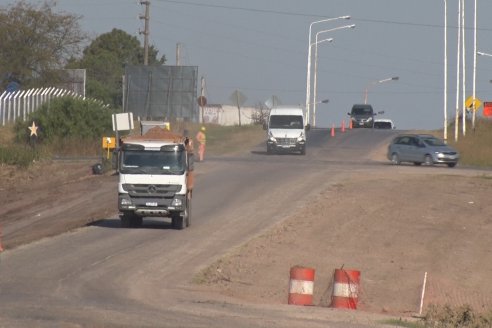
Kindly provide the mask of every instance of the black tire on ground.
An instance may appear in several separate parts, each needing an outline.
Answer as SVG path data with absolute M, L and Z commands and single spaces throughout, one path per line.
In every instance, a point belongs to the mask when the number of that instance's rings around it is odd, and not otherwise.
M 120 215 L 121 227 L 124 228 L 130 228 L 131 226 L 133 214 L 129 212 L 124 212 L 124 213 Z
M 448 167 L 452 168 L 456 166 L 456 163 L 448 163 L 448 165 L 447 163 Z
M 186 219 L 186 227 L 189 227 L 191 224 L 191 217 L 192 213 L 191 206 L 191 199 L 188 199 L 187 202 Z
M 139 228 L 141 227 L 143 222 L 143 218 L 139 216 L 134 215 L 131 221 L 131 226 L 135 228 Z
M 301 155 L 306 155 L 306 149 L 307 148 L 303 147 L 300 152 Z
M 432 157 L 430 155 L 426 155 L 424 158 L 424 161 L 425 165 L 431 166 L 434 165 Z
M 184 218 L 184 217 L 178 214 L 176 214 L 171 217 L 173 229 L 180 230 L 184 229 L 186 225 Z
M 391 156 L 391 160 L 392 164 L 397 165 L 399 165 L 401 163 L 399 158 L 398 154 L 394 153 Z
M 419 162 L 414 162 L 415 167 L 416 166 L 419 166 L 423 163 Z

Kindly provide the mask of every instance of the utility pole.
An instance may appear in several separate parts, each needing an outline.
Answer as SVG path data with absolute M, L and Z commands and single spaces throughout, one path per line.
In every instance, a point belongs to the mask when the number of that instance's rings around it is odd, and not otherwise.
M 140 34 L 144 34 L 144 65 L 147 66 L 148 64 L 148 47 L 149 27 L 149 23 L 150 17 L 149 13 L 150 5 L 150 1 L 146 0 L 141 0 L 140 3 L 141 5 L 145 5 L 145 15 L 140 15 L 139 18 L 145 20 L 144 25 L 144 31 L 139 31 Z
M 180 55 L 181 57 L 181 43 L 177 43 L 176 48 L 176 66 L 181 66 Z

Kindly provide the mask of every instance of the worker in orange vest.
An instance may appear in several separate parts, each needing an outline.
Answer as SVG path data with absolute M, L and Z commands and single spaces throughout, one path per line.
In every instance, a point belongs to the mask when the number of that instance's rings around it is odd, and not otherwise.
M 206 143 L 206 137 L 205 133 L 206 129 L 203 125 L 196 135 L 196 139 L 198 143 L 198 147 L 199 161 L 203 161 L 204 160 L 204 156 Z

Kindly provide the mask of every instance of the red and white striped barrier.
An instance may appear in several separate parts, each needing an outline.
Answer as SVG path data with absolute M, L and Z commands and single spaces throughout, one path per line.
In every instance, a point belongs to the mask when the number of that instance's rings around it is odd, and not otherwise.
M 357 309 L 359 287 L 360 289 L 360 271 L 354 270 L 335 269 L 334 278 L 334 282 L 332 300 L 331 307 L 336 308 Z
M 290 272 L 289 295 L 288 300 L 288 304 L 297 305 L 312 305 L 313 301 L 314 279 L 315 274 L 315 270 L 311 268 L 308 268 L 297 266 L 291 268 Z

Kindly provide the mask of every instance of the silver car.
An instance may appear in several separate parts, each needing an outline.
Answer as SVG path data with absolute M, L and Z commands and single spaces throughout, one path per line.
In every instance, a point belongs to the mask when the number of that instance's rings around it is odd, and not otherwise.
M 428 134 L 403 134 L 394 138 L 388 147 L 387 157 L 393 164 L 397 165 L 403 162 L 409 162 L 417 165 L 426 164 L 424 165 L 445 164 L 449 167 L 455 167 L 459 160 L 459 154 L 457 150 L 445 144 L 443 140 Z

